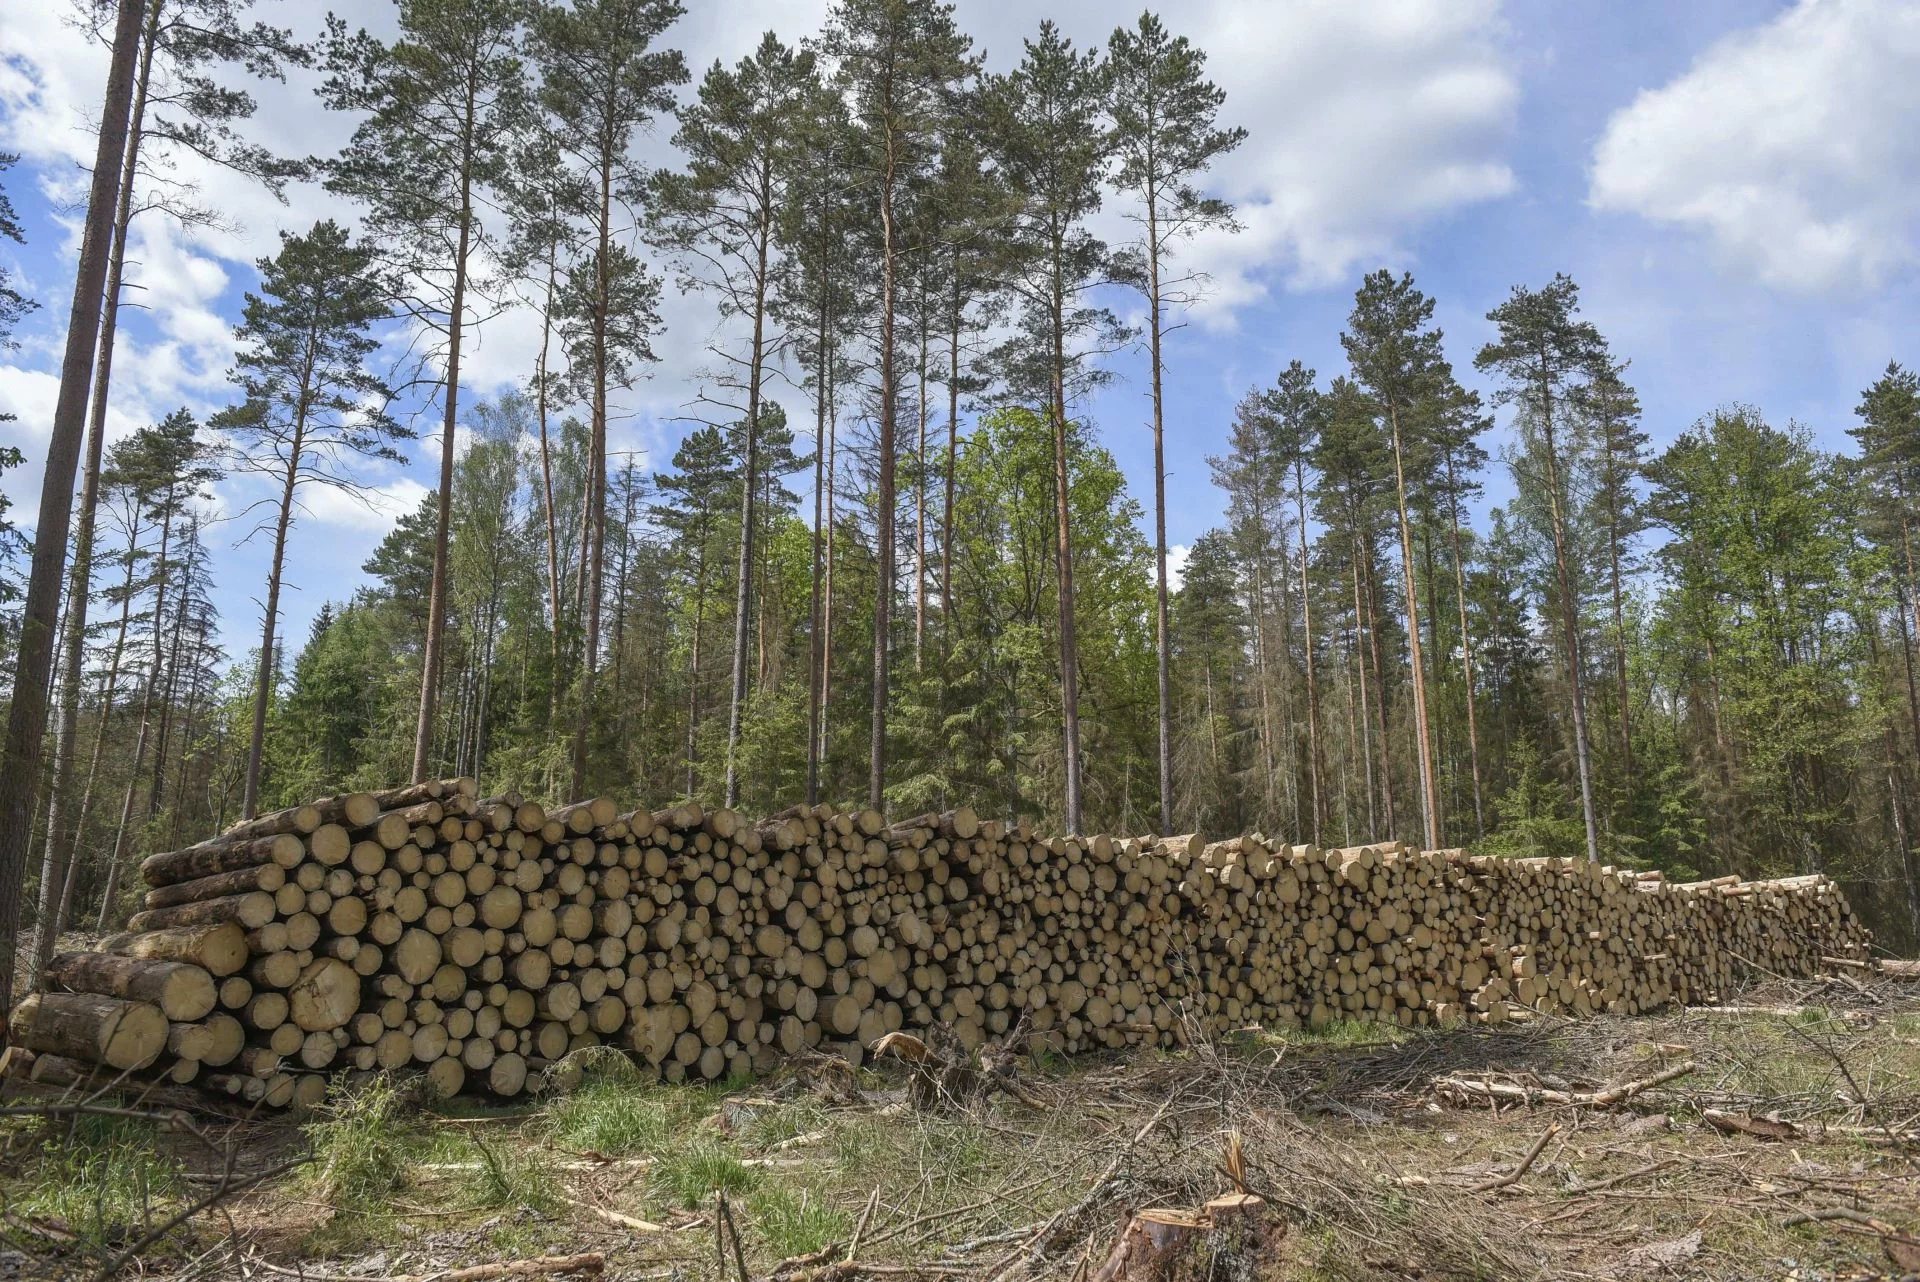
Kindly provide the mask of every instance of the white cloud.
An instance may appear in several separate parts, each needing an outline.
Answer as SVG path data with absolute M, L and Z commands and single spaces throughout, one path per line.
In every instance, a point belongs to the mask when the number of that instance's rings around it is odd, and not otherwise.
M 1190 559 L 1191 546 L 1182 544 L 1170 544 L 1167 549 L 1167 571 L 1169 590 L 1176 592 L 1184 586 L 1184 574 Z
M 1273 276 L 1296 288 L 1323 286 L 1343 278 L 1354 268 L 1404 256 L 1404 237 L 1422 223 L 1462 207 L 1508 195 L 1516 181 L 1502 154 L 1514 123 L 1520 88 L 1505 51 L 1497 0 L 1397 0 L 1359 5 L 1336 0 L 1316 0 L 1279 7 L 1242 0 L 1218 0 L 1173 18 L 1174 25 L 1208 53 L 1208 70 L 1226 92 L 1225 120 L 1248 127 L 1250 138 L 1220 165 L 1216 180 L 1221 193 L 1236 202 L 1244 231 L 1210 236 L 1194 247 L 1194 262 L 1214 274 L 1216 289 L 1203 315 L 1218 324 L 1233 307 L 1261 298 Z
M 428 487 L 411 478 L 401 478 L 361 491 L 348 491 L 336 487 L 315 484 L 301 487 L 298 499 L 302 517 L 321 524 L 383 537 L 397 518 L 414 510 L 429 492 Z
M 1702 231 L 1727 262 L 1769 284 L 1804 291 L 1873 287 L 1920 258 L 1920 7 L 1907 0 L 1804 0 L 1764 25 L 1728 36 L 1706 50 L 1686 73 L 1665 86 L 1644 92 L 1611 118 L 1594 154 L 1590 198 L 1594 205 Z

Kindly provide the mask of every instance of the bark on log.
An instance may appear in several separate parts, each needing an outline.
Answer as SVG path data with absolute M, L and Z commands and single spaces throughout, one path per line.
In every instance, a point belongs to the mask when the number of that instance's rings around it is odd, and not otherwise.
M 259 928 L 272 921 L 276 912 L 274 895 L 261 891 L 252 891 L 243 894 L 187 903 L 135 913 L 128 921 L 128 931 L 138 934 L 175 928 L 236 923 L 243 931 Z
M 82 952 L 57 954 L 49 963 L 42 977 L 50 987 L 78 993 L 93 993 L 156 1005 L 172 1021 L 197 1021 L 212 1012 L 217 1000 L 217 987 L 211 974 L 203 967 L 189 963 L 154 960 L 122 955 Z
M 141 864 L 142 879 L 151 887 L 161 887 L 268 863 L 289 870 L 306 858 L 307 846 L 300 835 L 288 831 L 254 838 L 219 837 L 178 851 L 159 853 L 147 857 Z
M 156 930 L 110 936 L 98 942 L 99 951 L 160 960 L 187 962 L 203 967 L 216 977 L 232 976 L 245 967 L 248 955 L 245 930 L 236 923 L 229 922 L 224 924 Z
M 169 1022 L 157 1006 L 94 994 L 58 993 L 33 993 L 17 1005 L 10 1022 L 12 1040 L 35 1051 L 44 1051 L 101 1064 L 117 1070 L 137 1070 L 152 1064 L 165 1049 Z

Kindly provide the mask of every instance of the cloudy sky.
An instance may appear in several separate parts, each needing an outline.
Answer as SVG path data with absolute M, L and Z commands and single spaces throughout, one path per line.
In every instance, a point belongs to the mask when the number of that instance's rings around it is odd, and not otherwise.
M 1237 204 L 1244 230 L 1191 247 L 1212 288 L 1169 344 L 1170 539 L 1184 546 L 1221 519 L 1204 458 L 1220 450 L 1234 400 L 1297 356 L 1328 376 L 1342 369 L 1337 335 L 1360 275 L 1382 265 L 1409 270 L 1437 301 L 1450 359 L 1471 382 L 1471 356 L 1490 331 L 1483 315 L 1513 286 L 1568 272 L 1580 282 L 1587 311 L 1631 365 L 1657 445 L 1718 405 L 1737 400 L 1805 425 L 1840 449 L 1858 392 L 1891 359 L 1920 363 L 1915 284 L 1920 238 L 1920 8 L 1909 0 L 1702 0 L 1576 5 L 1524 0 L 1191 0 L 1166 9 L 1167 24 L 1202 47 L 1248 142 L 1212 175 L 1213 190 Z M 23 157 L 5 179 L 30 240 L 0 253 L 42 305 L 0 360 L 0 444 L 19 445 L 29 462 L 3 482 L 23 517 L 34 509 L 73 275 L 76 229 L 106 58 L 61 0 L 0 5 L 0 149 Z M 228 226 L 188 230 L 155 212 L 136 221 L 109 422 L 121 434 L 183 405 L 204 413 L 225 403 L 230 323 L 277 231 L 354 212 L 316 189 L 293 189 L 285 206 L 230 176 L 180 167 Z M 414 465 L 378 473 L 374 507 L 316 494 L 295 535 L 286 634 L 297 640 L 321 602 L 350 594 L 365 554 L 432 479 L 436 422 L 422 418 Z M 615 443 L 663 467 L 681 434 L 713 320 L 697 303 L 669 296 L 660 365 L 622 404 Z M 672 35 L 695 69 L 743 55 L 767 28 L 795 41 L 818 30 L 826 0 L 695 0 Z M 958 15 L 998 69 L 1008 67 L 1042 11 L 1079 42 L 1102 42 L 1126 8 L 1093 0 L 959 0 Z M 1144 380 L 1137 353 L 1115 359 L 1116 381 L 1085 408 L 1143 496 L 1151 495 Z M 253 138 L 286 152 L 327 153 L 349 130 L 299 82 L 262 88 Z M 237 520 L 214 530 L 220 604 L 235 654 L 257 630 L 264 551 Z M 470 392 L 487 395 L 526 376 L 537 334 L 524 315 L 490 321 L 468 366 Z M 261 16 L 313 35 L 319 6 L 263 0 Z M 378 31 L 391 28 L 390 4 L 343 0 L 337 11 Z M 252 496 L 235 481 L 222 485 L 221 509 L 238 513 Z M 666 164 L 665 127 L 649 145 Z

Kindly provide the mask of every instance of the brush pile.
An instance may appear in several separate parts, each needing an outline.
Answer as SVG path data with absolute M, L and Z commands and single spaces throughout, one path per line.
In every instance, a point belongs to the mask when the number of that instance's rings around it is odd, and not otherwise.
M 1505 860 L 1386 844 L 1336 850 L 1285 845 L 1258 834 L 1207 844 L 1197 837 L 1047 837 L 961 809 L 890 824 L 875 811 L 796 807 L 759 824 L 693 804 L 624 814 L 603 797 L 547 811 L 514 795 L 479 800 L 470 779 L 332 797 L 241 823 L 208 842 L 145 860 L 145 907 L 94 952 L 60 955 L 12 1014 L 10 1072 L 57 1084 L 123 1074 L 273 1106 L 318 1102 L 332 1073 L 415 1070 L 443 1097 L 471 1089 L 511 1097 L 582 1045 L 620 1045 L 673 1081 L 722 1078 L 814 1049 L 859 1063 L 887 1032 L 944 1025 L 969 1049 L 1015 1030 L 1062 1053 L 1178 1042 L 1253 1024 L 1284 1028 L 1348 1018 L 1415 1026 L 1715 1002 L 1755 971 L 1795 977 L 1866 959 L 1869 940 L 1836 884 L 1821 876 L 1668 884 L 1660 876 L 1561 860 Z

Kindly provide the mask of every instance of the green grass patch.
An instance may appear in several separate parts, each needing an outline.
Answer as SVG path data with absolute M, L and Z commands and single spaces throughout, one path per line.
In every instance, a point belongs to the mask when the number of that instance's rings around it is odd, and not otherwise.
M 185 1192 L 179 1164 L 161 1150 L 159 1128 L 144 1119 L 79 1114 L 47 1121 L 37 1156 L 28 1162 L 4 1199 L 5 1209 L 19 1218 L 57 1221 L 91 1250 L 120 1242 L 149 1229 Z
M 749 1231 L 764 1243 L 770 1256 L 784 1259 L 817 1251 L 831 1242 L 845 1239 L 851 1232 L 852 1221 L 848 1215 L 808 1188 L 795 1189 L 770 1184 L 757 1190 L 747 1197 L 746 1208 L 751 1227 Z
M 649 1187 L 657 1198 L 672 1205 L 689 1208 L 699 1205 L 717 1189 L 732 1195 L 747 1193 L 759 1184 L 759 1172 L 743 1164 L 739 1157 L 724 1143 L 715 1139 L 699 1137 L 663 1153 L 649 1173 Z
M 410 1105 L 387 1077 L 378 1077 L 357 1090 L 336 1089 L 322 1105 L 314 1119 L 303 1128 L 316 1158 L 307 1179 L 338 1214 L 382 1212 L 405 1181 L 420 1140 L 412 1132 Z
M 545 1215 L 558 1209 L 564 1200 L 559 1180 L 544 1149 L 509 1138 L 487 1139 L 474 1136 L 468 1138 L 472 1152 L 480 1165 L 469 1191 L 470 1204 L 477 1209 L 528 1207 Z

